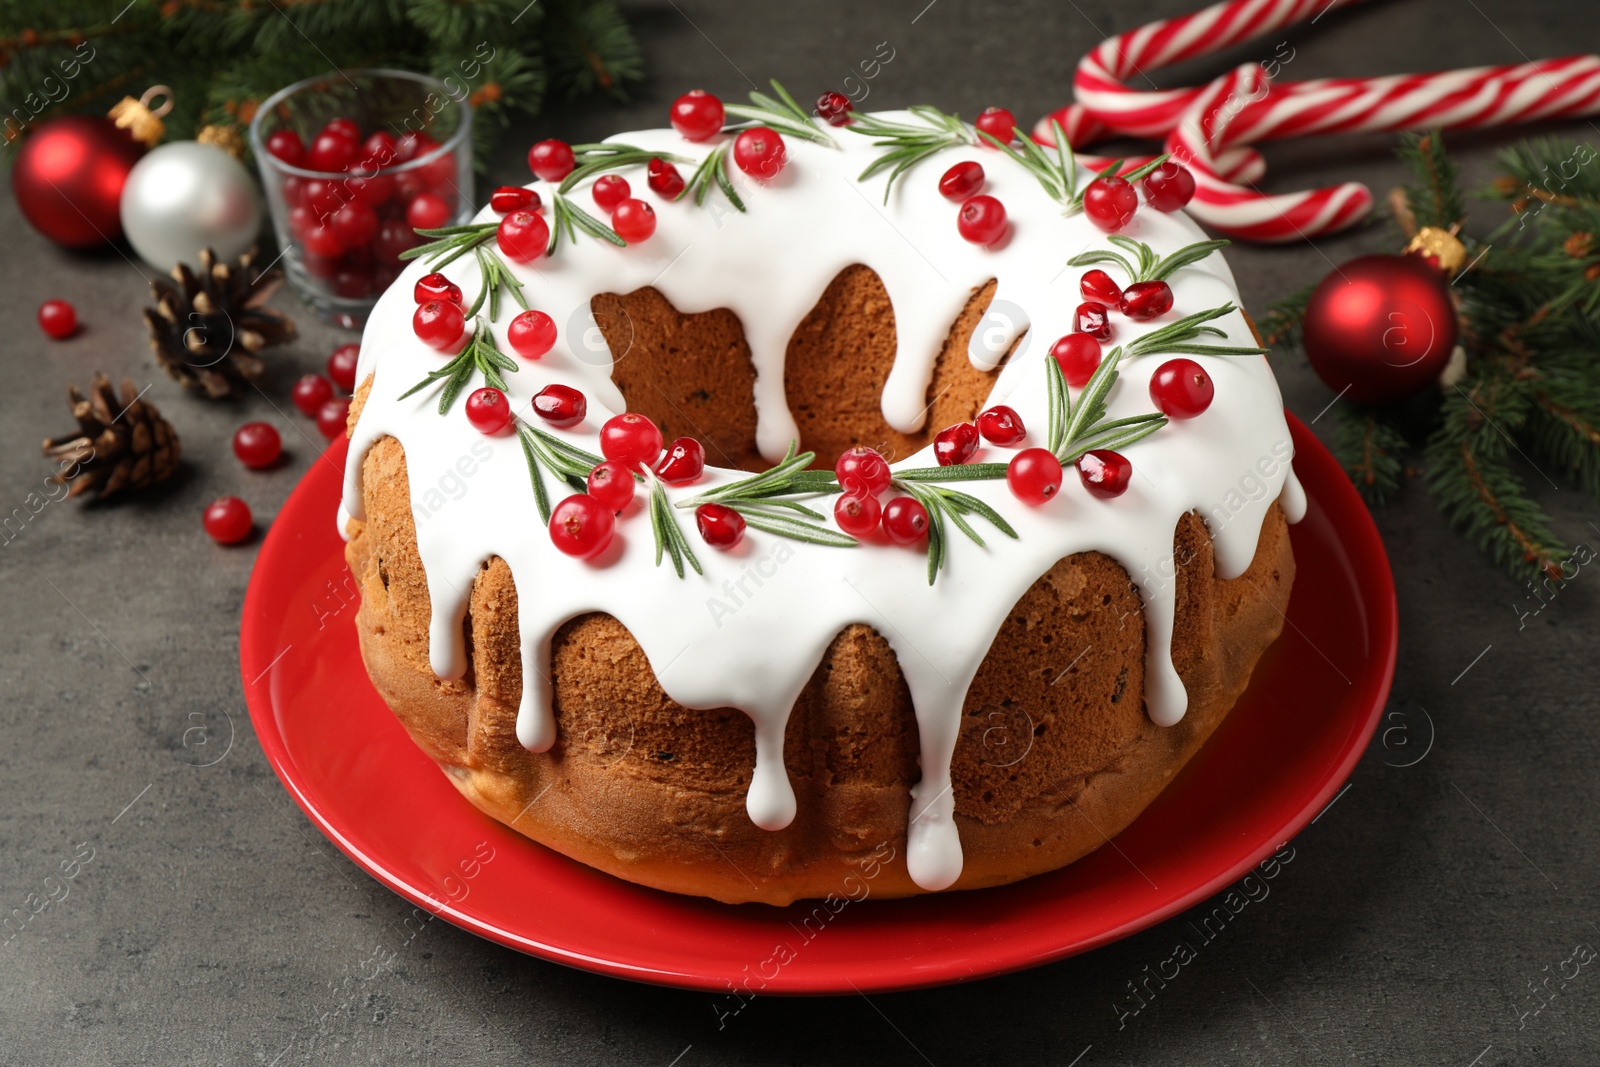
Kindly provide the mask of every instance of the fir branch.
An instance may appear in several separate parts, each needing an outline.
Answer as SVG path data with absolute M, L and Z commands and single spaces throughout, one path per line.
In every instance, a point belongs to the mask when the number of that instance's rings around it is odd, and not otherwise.
M 715 147 L 698 165 L 675 200 L 692 197 L 695 206 L 703 206 L 706 195 L 712 186 L 719 188 L 732 205 L 740 212 L 747 210 L 726 172 L 726 162 L 732 142 L 725 142 Z
M 655 541 L 655 563 L 659 568 L 664 554 L 671 558 L 677 576 L 682 579 L 685 574 L 684 563 L 686 559 L 698 575 L 704 573 L 687 539 L 678 523 L 661 481 L 647 469 L 644 477 L 649 484 L 649 497 L 648 510 Z
M 1263 342 L 1268 348 L 1284 347 L 1293 349 L 1299 345 L 1302 325 L 1305 318 L 1311 295 L 1316 286 L 1308 286 L 1270 305 L 1260 323 Z
M 896 180 L 915 165 L 945 149 L 978 143 L 975 129 L 957 116 L 923 105 L 916 105 L 908 109 L 914 117 L 921 120 L 921 125 L 887 119 L 868 113 L 855 113 L 846 129 L 857 134 L 874 138 L 872 145 L 885 150 L 864 169 L 856 180 L 861 183 L 883 170 L 889 171 L 885 184 L 884 199 L 886 204 Z
M 614 230 L 579 207 L 568 197 L 558 192 L 551 196 L 551 215 L 550 236 L 546 251 L 546 256 L 553 256 L 559 248 L 563 235 L 571 242 L 575 243 L 577 230 L 620 247 L 626 247 L 626 242 Z
M 1406 203 L 1417 226 L 1447 229 L 1461 222 L 1466 215 L 1464 199 L 1460 190 L 1458 169 L 1445 150 L 1443 138 L 1439 129 L 1423 133 L 1406 133 L 1397 152 L 1402 162 L 1409 167 L 1418 184 L 1403 187 Z
M 1232 243 L 1224 239 L 1208 240 L 1187 245 L 1164 257 L 1159 257 L 1147 243 L 1135 241 L 1121 234 L 1113 234 L 1107 239 L 1134 256 L 1137 261 L 1137 266 L 1122 254 L 1104 249 L 1090 250 L 1067 260 L 1067 266 L 1084 266 L 1100 263 L 1109 263 L 1120 267 L 1128 276 L 1131 283 L 1155 280 L 1165 281 L 1179 269 L 1199 262 Z
M 781 134 L 836 148 L 838 143 L 816 126 L 810 114 L 800 107 L 777 80 L 770 81 L 777 98 L 753 90 L 749 94 L 751 105 L 727 104 L 723 107 L 726 113 L 748 120 L 747 125 L 764 125 Z
M 439 415 L 447 414 L 456 399 L 471 381 L 474 373 L 481 374 L 486 384 L 504 392 L 508 387 L 500 371 L 518 372 L 517 364 L 498 350 L 488 326 L 480 317 L 475 322 L 472 340 L 444 366 L 430 373 L 396 399 L 404 399 L 441 382 L 443 387 L 438 407 Z
M 1349 406 L 1338 409 L 1334 437 L 1334 452 L 1362 496 L 1373 504 L 1384 504 L 1398 491 L 1403 471 L 1402 457 L 1408 446 L 1394 417 L 1383 410 Z

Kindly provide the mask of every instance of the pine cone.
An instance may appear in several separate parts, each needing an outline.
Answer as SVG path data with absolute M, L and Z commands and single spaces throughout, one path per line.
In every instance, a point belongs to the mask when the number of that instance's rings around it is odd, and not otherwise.
M 87 400 L 74 385 L 68 385 L 68 398 L 79 426 L 77 434 L 44 440 L 43 454 L 59 461 L 62 467 L 52 480 L 69 487 L 69 499 L 97 489 L 97 501 L 124 491 L 139 491 L 169 478 L 177 468 L 179 442 L 176 432 L 151 404 L 140 399 L 130 380 L 123 379 L 120 404 L 105 374 L 95 374 Z
M 297 334 L 293 322 L 282 313 L 262 305 L 283 282 L 281 271 L 260 272 L 254 267 L 255 250 L 243 255 L 235 266 L 217 262 L 210 248 L 200 252 L 201 271 L 197 276 L 182 262 L 175 267 L 170 278 L 156 278 L 151 284 L 157 307 L 143 310 L 152 348 L 164 370 L 187 389 L 201 390 L 210 399 L 241 396 L 247 383 L 262 378 L 266 367 L 256 354 L 264 347 L 293 340 Z

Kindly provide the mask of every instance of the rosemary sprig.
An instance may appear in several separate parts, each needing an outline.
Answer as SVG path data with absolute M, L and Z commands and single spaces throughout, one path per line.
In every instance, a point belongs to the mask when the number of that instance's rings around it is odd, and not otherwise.
M 1230 346 L 1196 343 L 1195 339 L 1205 335 L 1225 336 L 1224 331 L 1207 324 L 1238 309 L 1230 302 L 1219 307 L 1185 316 L 1137 338 L 1126 346 L 1126 356 L 1133 357 L 1156 354 L 1176 354 L 1226 356 L 1264 355 L 1267 349 L 1251 346 Z
M 480 316 L 475 321 L 473 337 L 461 351 L 442 367 L 434 371 L 400 395 L 399 399 L 404 399 L 441 381 L 444 385 L 438 407 L 439 414 L 446 414 L 463 389 L 469 384 L 475 372 L 481 373 L 486 384 L 503 391 L 508 388 L 500 370 L 515 371 L 519 369 L 516 363 L 497 349 L 488 326 Z
M 927 535 L 928 584 L 933 585 L 946 557 L 949 537 L 946 521 L 952 524 L 980 547 L 985 547 L 985 541 L 967 519 L 968 514 L 980 516 L 1005 535 L 1017 540 L 1018 535 L 999 513 L 982 500 L 961 491 L 927 483 L 927 479 L 906 479 L 899 475 L 895 479 L 895 486 L 921 503 L 930 517 Z M 1003 475 L 1004 464 L 951 466 L 945 470 L 965 470 L 975 466 L 1001 466 Z
M 530 476 L 541 518 L 548 523 L 552 510 L 541 472 L 541 466 L 546 469 L 559 481 L 564 481 L 578 492 L 586 492 L 586 476 L 602 458 L 570 444 L 518 418 L 516 428 L 528 466 Z
M 530 307 L 522 293 L 522 284 L 516 280 L 497 251 L 487 246 L 496 233 L 499 223 L 475 223 L 432 229 L 419 229 L 414 232 L 432 240 L 401 253 L 401 260 L 424 258 L 435 271 L 470 253 L 474 256 L 480 268 L 480 288 L 466 314 L 469 318 L 476 315 L 488 299 L 490 321 L 498 319 L 499 292 L 503 286 L 523 309 Z
M 957 116 L 923 105 L 915 105 L 907 110 L 922 121 L 922 125 L 890 120 L 868 113 L 855 114 L 846 129 L 858 134 L 874 138 L 873 145 L 886 150 L 869 164 L 857 178 L 862 182 L 883 170 L 889 170 L 884 193 L 885 204 L 895 182 L 901 175 L 925 159 L 948 148 L 978 143 L 975 129 Z
M 693 162 L 689 157 L 665 152 L 653 151 L 618 143 L 599 143 L 573 145 L 576 167 L 559 184 L 557 191 L 562 194 L 568 193 L 586 178 L 625 167 L 646 165 L 653 159 L 659 158 L 667 162 L 686 164 Z
M 570 242 L 576 243 L 576 232 L 580 230 L 589 235 L 620 247 L 625 247 L 626 243 L 615 231 L 579 207 L 569 198 L 558 192 L 551 197 L 551 217 L 550 237 L 545 255 L 555 255 L 564 234 Z
M 897 472 L 894 476 L 898 481 L 939 482 L 1001 479 L 1006 476 L 1007 463 L 976 463 L 908 469 Z
M 748 120 L 752 124 L 765 125 L 781 134 L 807 140 L 830 147 L 837 147 L 837 143 L 815 125 L 810 114 L 800 107 L 777 80 L 773 79 L 770 83 L 776 95 L 776 99 L 758 91 L 750 92 L 751 105 L 727 104 L 724 108 L 726 113 Z
M 529 310 L 530 306 L 523 293 L 523 284 L 514 277 L 498 254 L 480 246 L 473 250 L 479 265 L 482 282 L 478 294 L 466 314 L 469 318 L 475 316 L 484 304 L 486 295 L 489 311 L 489 321 L 498 321 L 500 291 L 503 286 L 523 310 Z
M 1120 234 L 1112 234 L 1107 239 L 1135 257 L 1137 264 L 1117 252 L 1103 249 L 1088 251 L 1073 257 L 1066 262 L 1068 266 L 1085 266 L 1098 263 L 1111 263 L 1117 265 L 1128 275 L 1131 282 L 1166 280 L 1179 269 L 1200 262 L 1216 251 L 1229 245 L 1229 241 L 1222 239 L 1197 242 L 1181 248 L 1165 257 L 1158 257 L 1148 244 L 1136 241 Z
M 696 206 L 702 206 L 711 187 L 715 185 L 738 211 L 743 213 L 746 209 L 727 173 L 726 162 L 731 143 L 724 142 L 713 149 L 694 170 L 684 187 L 674 199 L 681 200 L 691 196 Z
M 792 441 L 783 460 L 769 470 L 718 488 L 676 504 L 680 508 L 694 508 L 706 503 L 719 503 L 741 513 L 749 527 L 780 536 L 832 547 L 857 547 L 856 539 L 824 525 L 825 515 L 799 502 L 813 497 L 838 493 L 841 488 L 832 472 L 807 469 L 816 458 L 813 452 L 796 453 L 796 444 Z
M 685 574 L 684 565 L 685 558 L 696 572 L 703 575 L 703 571 L 678 523 L 661 481 L 652 473 L 647 472 L 646 479 L 650 486 L 648 509 L 655 541 L 655 563 L 659 568 L 664 554 L 670 557 L 678 577 L 683 578 Z
M 1167 417 L 1157 412 L 1106 421 L 1106 400 L 1119 375 L 1118 366 L 1125 351 L 1120 345 L 1110 352 L 1084 386 L 1076 404 L 1072 403 L 1069 390 L 1057 360 L 1045 359 L 1047 378 L 1047 447 L 1065 467 L 1087 452 L 1094 449 L 1119 449 L 1140 440 L 1168 423 Z

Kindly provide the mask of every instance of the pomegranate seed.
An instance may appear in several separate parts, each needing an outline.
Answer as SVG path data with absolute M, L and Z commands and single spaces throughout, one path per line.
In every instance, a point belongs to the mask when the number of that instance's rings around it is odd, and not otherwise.
M 587 477 L 588 493 L 614 512 L 623 510 L 634 498 L 636 482 L 634 476 L 623 464 L 608 460 L 595 465 Z
M 1170 212 L 1183 208 L 1194 195 L 1196 186 L 1193 176 L 1186 168 L 1172 161 L 1168 160 L 1146 175 L 1141 184 L 1149 205 L 1159 211 Z
M 816 103 L 816 114 L 831 126 L 841 127 L 851 123 L 850 114 L 853 110 L 853 104 L 845 95 L 836 91 L 830 91 L 820 95 Z
M 663 438 L 659 428 L 646 416 L 631 411 L 611 418 L 602 425 L 599 440 L 601 452 L 606 458 L 624 463 L 631 470 L 637 470 L 654 464 L 662 452 Z
M 1013 408 L 1003 405 L 998 405 L 981 412 L 977 420 L 977 427 L 983 438 L 993 444 L 1004 447 L 1009 447 L 1017 444 L 1025 437 L 1026 431 L 1020 416 Z
M 982 194 L 968 198 L 961 206 L 957 221 L 958 229 L 962 237 L 970 242 L 986 246 L 997 242 L 1005 233 L 1007 226 L 1006 212 L 1002 203 L 994 197 Z
M 1008 486 L 1016 497 L 1025 503 L 1036 506 L 1044 503 L 1058 493 L 1062 480 L 1062 466 L 1053 453 L 1046 449 L 1037 447 L 1024 450 L 1016 454 L 1008 464 L 1006 478 Z
M 700 142 L 707 140 L 721 131 L 725 117 L 725 109 L 719 98 L 703 90 L 697 89 L 684 94 L 676 99 L 671 107 L 669 115 L 670 123 L 687 141 Z
M 1092 301 L 1088 301 L 1078 306 L 1074 314 L 1075 330 L 1098 341 L 1108 341 L 1112 335 L 1112 328 L 1109 318 L 1109 310 L 1106 306 Z
M 985 173 L 981 164 L 974 161 L 966 161 L 955 164 L 948 169 L 940 179 L 938 187 L 942 196 L 951 201 L 960 203 L 977 194 L 985 183 Z
M 1108 176 L 1092 181 L 1085 190 L 1083 196 L 1084 211 L 1094 225 L 1106 232 L 1114 232 L 1123 229 L 1133 217 L 1138 207 L 1137 193 L 1129 182 L 1119 177 Z
M 617 205 L 612 217 L 613 230 L 627 243 L 634 244 L 647 240 L 654 233 L 656 226 L 656 218 L 652 207 L 643 200 L 630 198 L 622 201 Z
M 247 538 L 253 529 L 253 517 L 247 504 L 238 497 L 221 497 L 208 505 L 203 514 L 203 525 L 206 532 L 217 543 L 226 545 L 239 543 Z
M 520 210 L 539 211 L 541 206 L 541 200 L 537 191 L 517 186 L 503 186 L 498 188 L 491 194 L 490 201 L 491 209 L 500 214 L 507 214 Z
M 430 347 L 443 353 L 457 348 L 465 329 L 463 310 L 455 303 L 437 300 L 433 300 L 418 306 L 413 316 L 413 329 L 417 337 Z
M 613 511 L 594 497 L 586 493 L 569 496 L 556 505 L 552 512 L 549 529 L 553 543 L 563 553 L 581 559 L 591 558 L 605 549 L 611 541 L 614 533 L 615 520 Z
M 318 429 L 326 439 L 331 440 L 347 431 L 350 397 L 339 397 L 327 400 L 317 410 L 315 418 Z
M 270 135 L 265 142 L 269 153 L 290 166 L 300 167 L 304 165 L 306 157 L 306 148 L 300 136 L 292 130 L 279 130 Z
M 1132 283 L 1124 292 L 1120 307 L 1123 314 L 1135 320 L 1147 320 L 1155 318 L 1170 310 L 1173 305 L 1173 295 L 1168 283 L 1158 280 Z
M 77 316 L 74 306 L 65 300 L 51 299 L 41 303 L 37 313 L 37 320 L 41 329 L 50 337 L 57 340 L 69 338 L 77 331 Z
M 240 427 L 233 436 L 232 447 L 237 458 L 247 467 L 253 469 L 262 469 L 272 466 L 279 458 L 282 451 L 281 437 L 275 427 L 265 422 L 250 422 Z
M 332 226 L 347 248 L 361 248 L 369 244 L 377 234 L 380 220 L 372 207 L 360 200 L 353 200 L 342 207 L 335 213 L 331 221 Z
M 702 538 L 713 547 L 725 550 L 735 547 L 742 539 L 746 526 L 746 520 L 739 512 L 722 504 L 708 503 L 699 506 L 696 510 L 696 523 Z
M 512 320 L 508 328 L 508 342 L 519 355 L 528 360 L 538 359 L 552 348 L 557 338 L 557 328 L 552 318 L 542 311 L 530 310 L 521 313 Z
M 937 461 L 940 466 L 960 465 L 969 462 L 979 446 L 979 433 L 977 427 L 970 423 L 959 423 L 945 429 L 935 437 L 934 448 Z
M 340 346 L 331 353 L 326 365 L 328 376 L 339 389 L 346 393 L 353 393 L 355 389 L 360 349 L 358 345 L 353 343 Z
M 899 496 L 892 499 L 882 510 L 881 526 L 889 540 L 898 545 L 910 545 L 921 539 L 927 532 L 929 518 L 926 510 L 922 504 L 910 496 Z
M 835 475 L 842 490 L 846 495 L 875 496 L 887 489 L 891 485 L 892 476 L 888 463 L 876 450 L 862 446 L 855 446 L 840 455 L 835 467 Z
M 406 221 L 412 228 L 424 230 L 440 228 L 449 224 L 451 213 L 450 205 L 441 197 L 429 191 L 419 194 L 410 201 L 406 213 Z
M 418 304 L 426 303 L 430 301 L 442 301 L 464 306 L 462 290 L 441 273 L 435 272 L 420 278 L 415 285 L 413 293 L 414 301 Z
M 1017 125 L 1014 115 L 1007 109 L 998 107 L 988 107 L 976 119 L 974 125 L 980 131 L 988 134 L 1003 144 L 1008 144 L 1014 139 Z M 980 140 L 985 147 L 993 147 L 989 142 Z
M 308 169 L 325 173 L 339 173 L 355 162 L 359 153 L 358 140 L 340 133 L 325 129 L 314 138 L 307 155 Z
M 662 481 L 672 485 L 690 484 L 700 478 L 705 466 L 705 452 L 700 442 L 692 437 L 679 437 L 668 446 L 664 455 L 655 466 L 655 470 Z
M 1094 269 L 1085 273 L 1080 280 L 1080 291 L 1083 299 L 1111 307 L 1119 307 L 1122 301 L 1123 291 L 1111 277 L 1104 270 Z
M 505 216 L 498 225 L 496 236 L 497 245 L 503 253 L 516 262 L 525 263 L 531 262 L 544 254 L 549 240 L 549 227 L 541 215 L 525 210 L 521 210 Z
M 531 403 L 535 412 L 556 427 L 565 428 L 575 425 L 583 420 L 586 414 L 586 399 L 583 393 L 566 385 L 554 384 L 545 387 L 533 397 Z
M 320 407 L 333 397 L 333 387 L 326 378 L 315 374 L 307 374 L 297 379 L 291 391 L 291 398 L 294 405 L 301 413 L 309 417 L 315 417 Z
M 530 150 L 528 156 L 529 167 L 536 176 L 549 182 L 558 182 L 567 176 L 575 168 L 576 162 L 574 152 L 568 144 L 559 140 L 549 139 L 536 143 Z
M 878 500 L 875 496 L 846 493 L 840 496 L 834 505 L 834 515 L 836 523 L 843 532 L 858 538 L 868 537 L 880 527 L 882 509 Z
M 1099 342 L 1085 333 L 1072 333 L 1061 338 L 1052 346 L 1051 354 L 1056 360 L 1068 385 L 1078 389 L 1085 385 L 1103 360 Z
M 781 137 L 771 129 L 759 126 L 743 130 L 735 140 L 733 151 L 734 161 L 741 171 L 760 180 L 770 180 L 776 177 L 786 164 L 786 148 Z
M 597 206 L 607 213 L 613 212 L 619 204 L 630 197 L 631 189 L 627 180 L 617 175 L 605 174 L 596 179 L 591 188 L 591 196 Z
M 497 388 L 485 386 L 470 393 L 465 403 L 466 417 L 474 428 L 487 435 L 496 434 L 504 430 L 511 420 L 511 409 L 505 394 Z
M 1082 483 L 1091 494 L 1102 499 L 1110 499 L 1122 495 L 1128 487 L 1132 472 L 1131 463 L 1119 453 L 1111 450 L 1098 449 L 1087 452 L 1078 458 L 1076 465 Z
M 665 200 L 673 200 L 683 191 L 686 183 L 676 166 L 657 157 L 650 160 L 647 169 L 647 186 Z
M 1199 364 L 1188 358 L 1174 358 L 1160 365 L 1152 376 L 1149 388 L 1150 395 L 1157 408 L 1170 418 L 1179 420 L 1197 417 L 1211 405 L 1215 391 L 1213 381 Z

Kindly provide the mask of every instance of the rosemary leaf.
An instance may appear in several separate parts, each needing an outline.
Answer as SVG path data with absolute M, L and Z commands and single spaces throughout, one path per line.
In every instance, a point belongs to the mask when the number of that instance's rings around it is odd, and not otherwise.
M 1005 477 L 1007 464 L 990 462 L 907 469 L 895 473 L 894 479 L 922 483 L 1001 479 Z
M 652 159 L 659 158 L 667 162 L 688 164 L 693 161 L 687 157 L 671 153 L 646 150 L 631 145 L 616 143 L 598 143 L 572 145 L 577 165 L 562 181 L 556 190 L 558 194 L 569 193 L 578 183 L 591 176 L 632 166 L 647 165 Z
M 540 465 L 527 427 L 518 420 L 517 428 L 519 440 L 527 463 L 538 509 L 542 520 L 548 525 L 551 515 L 551 507 L 540 470 Z

